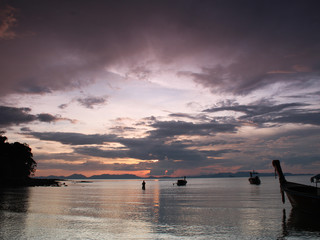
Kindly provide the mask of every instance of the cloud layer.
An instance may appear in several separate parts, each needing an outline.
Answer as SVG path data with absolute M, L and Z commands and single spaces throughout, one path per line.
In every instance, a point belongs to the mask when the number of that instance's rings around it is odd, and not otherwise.
M 105 73 L 108 67 L 125 64 L 127 70 L 146 77 L 153 71 L 146 64 L 148 59 L 165 65 L 175 62 L 177 74 L 191 77 L 194 81 L 212 89 L 239 94 L 246 94 L 267 85 L 278 82 L 282 82 L 304 86 L 318 82 L 319 74 L 318 57 L 320 35 L 318 30 L 320 23 L 317 10 L 319 6 L 319 1 L 309 1 L 305 3 L 301 1 L 220 1 L 159 1 L 155 2 L 143 1 L 93 1 L 89 2 L 83 1 L 41 1 L 33 0 L 28 2 L 18 1 L 6 6 L 1 12 L 2 23 L 0 34 L 2 38 L 1 51 L 2 95 L 15 92 L 32 94 L 37 93 L 46 93 L 56 90 L 74 88 L 94 81 Z M 184 71 L 179 63 L 183 58 L 197 63 L 199 69 L 195 71 Z
M 29 123 L 36 121 L 51 123 L 54 122 L 67 120 L 65 121 L 74 122 L 75 121 L 67 118 L 63 118 L 60 116 L 54 116 L 50 114 L 46 113 L 35 114 L 30 114 L 31 110 L 30 108 L 19 108 L 3 106 L 0 106 L 0 116 L 1 114 L 0 123 L 0 127 L 5 128 L 3 127 L 8 127 L 14 125 L 24 124 Z
M 229 170 L 256 169 L 267 170 L 272 158 L 281 158 L 289 167 L 311 169 L 319 165 L 320 85 L 320 32 L 319 1 L 282 0 L 204 1 L 174 0 L 152 1 L 142 0 L 130 1 L 38 0 L 0 2 L 0 105 L 0 126 L 10 138 L 34 142 L 40 169 L 47 169 L 93 171 L 103 170 L 118 171 L 149 171 L 150 175 L 179 174 L 183 171 L 193 174 Z
M 303 109 L 308 105 L 299 103 L 272 105 L 257 105 L 253 104 L 247 105 L 239 105 L 235 104 L 231 106 L 214 107 L 203 111 L 209 114 L 225 111 L 240 112 L 244 114 L 236 118 L 230 118 L 227 124 L 218 117 L 213 117 L 216 121 L 210 120 L 210 114 L 206 118 L 206 122 L 202 116 L 197 123 L 178 120 L 168 121 L 161 121 L 154 119 L 145 125 L 153 130 L 147 131 L 145 137 L 126 138 L 113 134 L 84 134 L 68 132 L 29 132 L 25 134 L 46 141 L 58 142 L 71 147 L 73 154 L 102 159 L 138 159 L 140 163 L 130 164 L 107 164 L 99 163 L 102 169 L 127 171 L 129 167 L 133 170 L 150 170 L 151 175 L 162 175 L 166 172 L 174 173 L 181 169 L 198 169 L 198 173 L 205 173 L 207 168 L 217 165 L 228 167 L 238 164 L 249 156 L 264 159 L 282 157 L 286 161 L 293 163 L 291 159 L 300 151 L 302 146 L 288 153 L 281 151 L 291 145 L 301 144 L 301 139 L 315 140 L 320 132 L 319 125 L 319 119 L 320 110 L 313 110 Z M 247 137 L 239 137 L 239 129 L 247 126 L 256 129 L 271 129 L 270 133 L 257 139 L 253 135 L 251 140 Z M 298 130 L 294 129 L 281 131 L 281 127 L 289 123 L 305 125 Z M 309 164 L 317 163 L 320 159 L 314 155 L 306 158 Z M 266 161 L 259 161 L 260 163 L 249 163 L 261 169 L 270 163 Z M 309 148 L 315 150 L 316 144 L 310 144 Z M 231 159 L 238 154 L 238 159 Z M 272 129 L 279 129 L 275 133 Z M 253 152 L 255 148 L 261 150 Z M 177 113 L 178 118 L 182 115 Z M 117 146 L 112 146 L 115 142 Z

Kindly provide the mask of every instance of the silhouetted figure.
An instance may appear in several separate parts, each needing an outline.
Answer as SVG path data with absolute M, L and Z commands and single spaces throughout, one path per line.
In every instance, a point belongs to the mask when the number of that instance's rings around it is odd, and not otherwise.
M 142 183 L 142 190 L 145 190 L 145 186 L 146 184 L 144 180 Z

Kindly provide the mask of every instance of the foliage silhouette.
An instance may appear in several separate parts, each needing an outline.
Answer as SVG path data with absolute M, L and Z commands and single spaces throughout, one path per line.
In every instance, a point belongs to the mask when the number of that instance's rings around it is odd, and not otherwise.
M 33 159 L 33 155 L 29 146 L 25 143 L 23 144 L 18 142 L 10 143 L 7 142 L 7 137 L 2 135 L 0 132 L 0 162 L 1 166 L 0 177 L 1 185 L 26 185 L 30 182 L 30 177 L 33 176 L 36 169 L 37 163 Z

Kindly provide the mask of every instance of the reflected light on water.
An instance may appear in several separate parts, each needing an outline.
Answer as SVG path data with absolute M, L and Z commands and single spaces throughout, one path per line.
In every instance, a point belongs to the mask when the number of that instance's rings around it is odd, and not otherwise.
M 247 178 L 242 179 L 189 179 L 187 186 L 178 187 L 172 184 L 175 180 L 147 180 L 146 190 L 141 189 L 141 180 L 99 180 L 86 183 L 79 181 L 69 181 L 67 187 L 54 188 L 50 187 L 39 187 L 20 189 L 6 189 L 0 196 L 0 239 L 288 239 L 298 237 L 311 238 L 320 237 L 320 230 L 304 228 L 301 224 L 297 224 L 298 220 L 303 218 L 292 213 L 283 220 L 283 208 L 290 212 L 291 207 L 288 203 L 282 205 L 278 182 L 272 178 L 265 178 L 260 186 L 253 186 L 248 183 Z

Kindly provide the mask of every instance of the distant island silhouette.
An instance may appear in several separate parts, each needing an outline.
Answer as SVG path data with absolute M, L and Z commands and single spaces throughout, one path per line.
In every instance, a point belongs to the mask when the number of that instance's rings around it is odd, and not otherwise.
M 162 176 L 158 176 L 140 177 L 133 174 L 122 174 L 118 175 L 112 174 L 107 174 L 95 175 L 88 177 L 84 175 L 80 174 L 71 174 L 73 175 L 65 176 L 58 176 L 52 175 L 44 177 L 36 177 L 39 179 L 172 179 L 177 178 L 179 177 Z M 223 178 L 244 177 L 249 177 L 250 175 L 250 171 L 243 171 L 245 172 L 241 172 L 231 173 L 230 172 L 222 173 L 210 174 L 206 175 L 188 176 L 188 178 Z M 273 172 L 269 173 L 259 173 L 260 176 L 274 176 Z M 287 173 L 284 175 L 288 176 L 303 175 L 313 175 L 311 174 L 298 174 Z
M 58 186 L 59 182 L 55 179 L 40 179 L 32 178 L 36 170 L 37 164 L 33 159 L 33 155 L 30 148 L 28 144 L 19 142 L 9 143 L 7 137 L 3 136 L 3 132 L 0 132 L 0 157 L 2 168 L 0 176 L 0 187 L 30 186 Z

